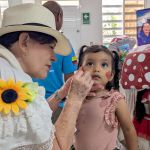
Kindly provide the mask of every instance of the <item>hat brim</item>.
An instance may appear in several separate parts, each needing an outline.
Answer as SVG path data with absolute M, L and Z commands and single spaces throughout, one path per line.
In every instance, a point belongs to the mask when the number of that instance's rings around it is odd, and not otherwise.
M 58 31 L 51 28 L 42 26 L 30 25 L 15 25 L 13 26 L 9 26 L 0 28 L 0 36 L 1 36 L 8 33 L 19 31 L 32 31 L 44 33 L 52 36 L 56 38 L 57 39 L 57 43 L 55 48 L 54 51 L 55 53 L 66 56 L 67 55 L 71 53 L 71 45 L 70 45 L 68 40 L 63 34 Z

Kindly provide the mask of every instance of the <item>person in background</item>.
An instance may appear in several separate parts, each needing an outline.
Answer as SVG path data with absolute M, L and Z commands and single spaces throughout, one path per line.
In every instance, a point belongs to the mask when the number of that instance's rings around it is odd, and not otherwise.
M 137 133 L 138 139 L 139 149 L 142 150 L 149 150 L 150 148 L 150 89 L 144 89 L 140 91 L 138 91 L 137 96 L 137 98 L 135 110 L 135 114 L 133 122 Z
M 72 78 L 69 87 L 69 91 L 67 94 L 66 103 L 63 110 L 56 123 L 53 125 L 51 120 L 52 110 L 52 103 L 53 107 L 57 103 L 57 99 L 53 99 L 53 102 L 49 99 L 48 103 L 45 99 L 44 88 L 33 82 L 31 78 L 45 78 L 51 66 L 51 62 L 55 61 L 54 52 L 63 55 L 68 55 L 71 51 L 70 44 L 68 44 L 68 40 L 59 32 L 55 28 L 55 19 L 53 13 L 40 5 L 32 4 L 23 4 L 14 6 L 7 9 L 4 12 L 2 23 L 2 27 L 0 29 L 0 150 L 69 150 L 72 144 L 77 117 L 83 101 L 93 85 L 93 81 L 88 71 L 84 71 L 81 67 Z
M 150 23 L 146 22 L 147 23 L 143 23 L 142 27 L 139 34 L 138 35 L 138 46 L 145 45 L 146 44 L 150 44 Z
M 33 80 L 39 83 L 39 85 L 40 85 L 45 87 L 46 91 L 46 98 L 47 98 L 55 93 L 59 89 L 61 88 L 64 83 L 64 81 L 66 82 L 68 78 L 69 78 L 73 75 L 77 68 L 77 59 L 73 48 L 72 47 L 72 52 L 68 55 L 67 56 L 63 56 L 55 53 L 56 61 L 52 62 L 52 65 L 50 69 L 46 78 L 44 79 L 35 79 Z M 61 29 L 63 22 L 63 11 L 61 7 L 57 2 L 53 1 L 48 1 L 44 3 L 43 6 L 50 10 L 54 15 L 55 16 L 56 28 L 58 31 Z M 58 117 L 61 112 L 64 105 L 64 103 L 65 97 L 59 104 L 59 106 L 53 114 L 52 117 L 54 124 Z M 59 95 L 57 98 L 59 99 Z
M 115 149 L 116 145 L 117 136 L 119 124 L 121 126 L 125 137 L 126 145 L 127 150 L 138 150 L 136 133 L 132 122 L 130 116 L 124 97 L 118 90 L 119 88 L 119 69 L 118 62 L 119 62 L 117 53 L 113 53 L 108 49 L 104 46 L 100 45 L 94 45 L 89 47 L 85 46 L 81 47 L 79 55 L 79 62 L 78 67 L 82 66 L 84 71 L 89 71 L 94 82 L 96 81 L 104 87 L 95 91 L 97 96 L 87 96 L 83 103 L 81 108 L 79 114 L 77 121 L 75 137 L 75 150 L 111 150 Z

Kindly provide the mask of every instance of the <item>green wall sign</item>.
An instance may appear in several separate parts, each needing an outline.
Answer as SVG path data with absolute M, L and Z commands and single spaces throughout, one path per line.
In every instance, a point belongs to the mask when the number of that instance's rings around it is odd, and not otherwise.
M 90 13 L 82 13 L 82 18 L 83 24 L 90 24 Z

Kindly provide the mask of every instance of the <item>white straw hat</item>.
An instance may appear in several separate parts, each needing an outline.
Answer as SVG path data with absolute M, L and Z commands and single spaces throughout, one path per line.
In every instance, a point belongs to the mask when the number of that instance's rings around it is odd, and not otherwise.
M 1 36 L 8 33 L 19 31 L 32 31 L 44 33 L 52 36 L 56 38 L 57 39 L 57 43 L 55 49 L 54 48 L 55 53 L 57 53 L 63 55 L 68 55 L 71 51 L 71 47 L 67 39 L 63 34 L 56 30 L 55 19 L 53 13 L 49 10 L 44 7 L 43 6 L 29 3 L 25 3 L 27 4 L 23 4 L 11 7 L 5 10 L 2 22 L 2 26 L 0 29 L 0 36 Z

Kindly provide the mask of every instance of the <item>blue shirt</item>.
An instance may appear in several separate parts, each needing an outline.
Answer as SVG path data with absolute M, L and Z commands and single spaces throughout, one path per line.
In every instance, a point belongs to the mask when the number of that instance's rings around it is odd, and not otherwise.
M 55 91 L 61 88 L 64 83 L 64 75 L 67 74 L 73 73 L 73 72 L 77 70 L 77 64 L 75 53 L 73 49 L 72 50 L 71 54 L 67 55 L 69 56 L 64 56 L 56 54 L 55 53 L 56 60 L 57 61 L 53 62 L 47 76 L 45 79 L 33 79 L 33 81 L 38 82 L 38 83 L 40 86 L 44 86 L 46 91 L 46 96 L 45 94 L 46 99 L 54 93 L 55 93 Z

